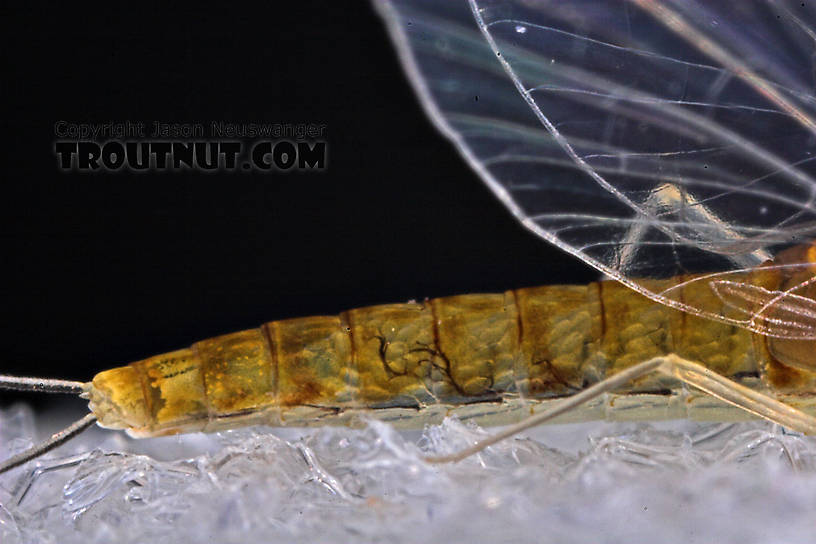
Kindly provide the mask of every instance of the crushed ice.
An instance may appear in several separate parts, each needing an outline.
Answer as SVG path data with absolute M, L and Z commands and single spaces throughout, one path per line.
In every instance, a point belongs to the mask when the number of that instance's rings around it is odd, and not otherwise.
M 304 430 L 252 428 L 211 435 L 194 435 L 138 441 L 127 440 L 119 433 L 91 431 L 40 460 L 0 476 L 0 543 L 38 543 L 149 542 L 153 539 L 172 537 L 172 542 L 516 542 L 743 542 L 813 542 L 816 516 L 816 441 L 761 422 L 729 425 L 681 423 L 666 425 L 592 423 L 584 425 L 543 427 L 532 437 L 507 441 L 459 464 L 436 466 L 422 462 L 422 455 L 450 453 L 468 445 L 488 431 L 450 418 L 422 433 L 398 433 L 384 423 L 372 422 L 363 430 L 331 428 Z M 0 455 L 3 459 L 28 446 L 35 430 L 33 413 L 23 406 L 0 412 Z

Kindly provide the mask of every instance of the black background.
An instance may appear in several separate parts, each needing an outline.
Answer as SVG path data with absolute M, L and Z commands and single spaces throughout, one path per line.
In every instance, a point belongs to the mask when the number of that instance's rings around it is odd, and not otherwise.
M 489 292 L 536 284 L 591 282 L 597 275 L 582 263 L 543 242 L 517 224 L 424 116 L 399 66 L 382 23 L 367 3 L 329 2 L 271 2 L 250 6 L 223 8 L 115 3 L 102 8 L 76 5 L 4 7 L 3 55 L 7 65 L 3 79 L 2 264 L 0 368 L 3 373 L 87 380 L 100 370 L 188 345 L 197 340 L 287 317 L 338 312 L 351 307 L 468 292 Z M 198 122 L 318 123 L 327 125 L 328 167 L 325 172 L 253 173 L 66 173 L 59 171 L 54 150 L 54 123 L 60 120 L 76 123 L 133 121 Z M 23 398 L 3 392 L 2 405 Z

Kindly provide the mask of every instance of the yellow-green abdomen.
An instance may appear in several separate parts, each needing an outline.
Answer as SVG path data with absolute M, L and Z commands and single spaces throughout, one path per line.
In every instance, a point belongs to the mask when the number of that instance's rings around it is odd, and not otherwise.
M 430 300 L 423 303 L 390 304 L 349 310 L 338 316 L 318 316 L 270 322 L 257 329 L 230 334 L 198 342 L 190 348 L 158 356 L 98 374 L 93 380 L 92 407 L 103 425 L 130 429 L 134 435 L 149 435 L 226 428 L 243 424 L 300 425 L 316 421 L 347 423 L 350 414 L 367 412 L 401 418 L 434 410 L 442 415 L 451 407 L 470 405 L 474 410 L 493 409 L 513 399 L 520 402 L 568 395 L 638 362 L 672 352 L 701 363 L 723 375 L 738 379 L 758 377 L 764 352 L 755 346 L 750 333 L 737 327 L 694 317 L 655 303 L 612 281 L 580 286 L 545 286 L 492 294 L 463 295 Z M 626 391 L 662 392 L 672 384 L 648 377 Z M 703 298 L 713 308 L 723 303 L 710 295 L 687 288 L 684 296 Z

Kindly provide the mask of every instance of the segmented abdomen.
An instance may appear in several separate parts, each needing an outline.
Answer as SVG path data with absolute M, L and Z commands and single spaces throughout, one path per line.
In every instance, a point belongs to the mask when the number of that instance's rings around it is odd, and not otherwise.
M 274 321 L 257 328 L 200 341 L 187 349 L 157 356 L 102 373 L 93 380 L 96 386 L 137 379 L 141 386 L 145 409 L 143 435 L 230 427 L 230 422 L 280 424 L 303 423 L 304 418 L 356 408 L 421 408 L 430 405 L 455 405 L 503 400 L 509 396 L 537 398 L 567 395 L 633 364 L 670 351 L 695 360 L 724 375 L 733 377 L 757 375 L 760 365 L 749 333 L 739 328 L 691 316 L 653 302 L 615 282 L 603 282 L 580 286 L 547 286 L 490 294 L 464 295 L 435 299 L 422 303 L 392 304 L 354 309 L 337 316 L 319 316 Z M 701 288 L 687 288 L 683 295 L 714 308 L 723 304 Z M 665 390 L 667 384 L 653 377 L 632 385 L 631 391 Z

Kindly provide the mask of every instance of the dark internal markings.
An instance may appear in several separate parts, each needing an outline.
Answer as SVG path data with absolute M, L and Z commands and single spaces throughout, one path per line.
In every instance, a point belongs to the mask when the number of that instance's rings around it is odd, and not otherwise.
M 428 345 L 417 341 L 416 343 L 419 347 L 410 349 L 408 353 L 418 353 L 422 352 L 426 353 L 430 356 L 425 359 L 421 359 L 418 363 L 428 362 L 434 368 L 440 371 L 443 375 L 447 377 L 447 382 L 455 389 L 457 393 L 464 397 L 468 396 L 462 387 L 457 383 L 452 374 L 451 363 L 447 356 L 439 349 L 435 349 Z M 442 360 L 442 366 L 437 362 L 437 358 Z M 434 340 L 437 346 L 436 335 Z
M 399 376 L 408 376 L 408 366 L 401 372 L 393 369 L 388 362 L 387 353 L 388 348 L 391 342 L 387 340 L 380 330 L 380 335 L 376 335 L 374 336 L 379 342 L 378 352 L 380 361 L 381 361 L 384 369 L 389 380 Z
M 541 359 L 533 363 L 533 366 L 544 366 L 552 377 L 552 380 L 541 380 L 533 392 L 545 392 L 549 390 L 551 385 L 560 385 L 570 391 L 577 392 L 581 390 L 581 387 L 570 384 L 568 380 L 562 376 L 549 359 Z

